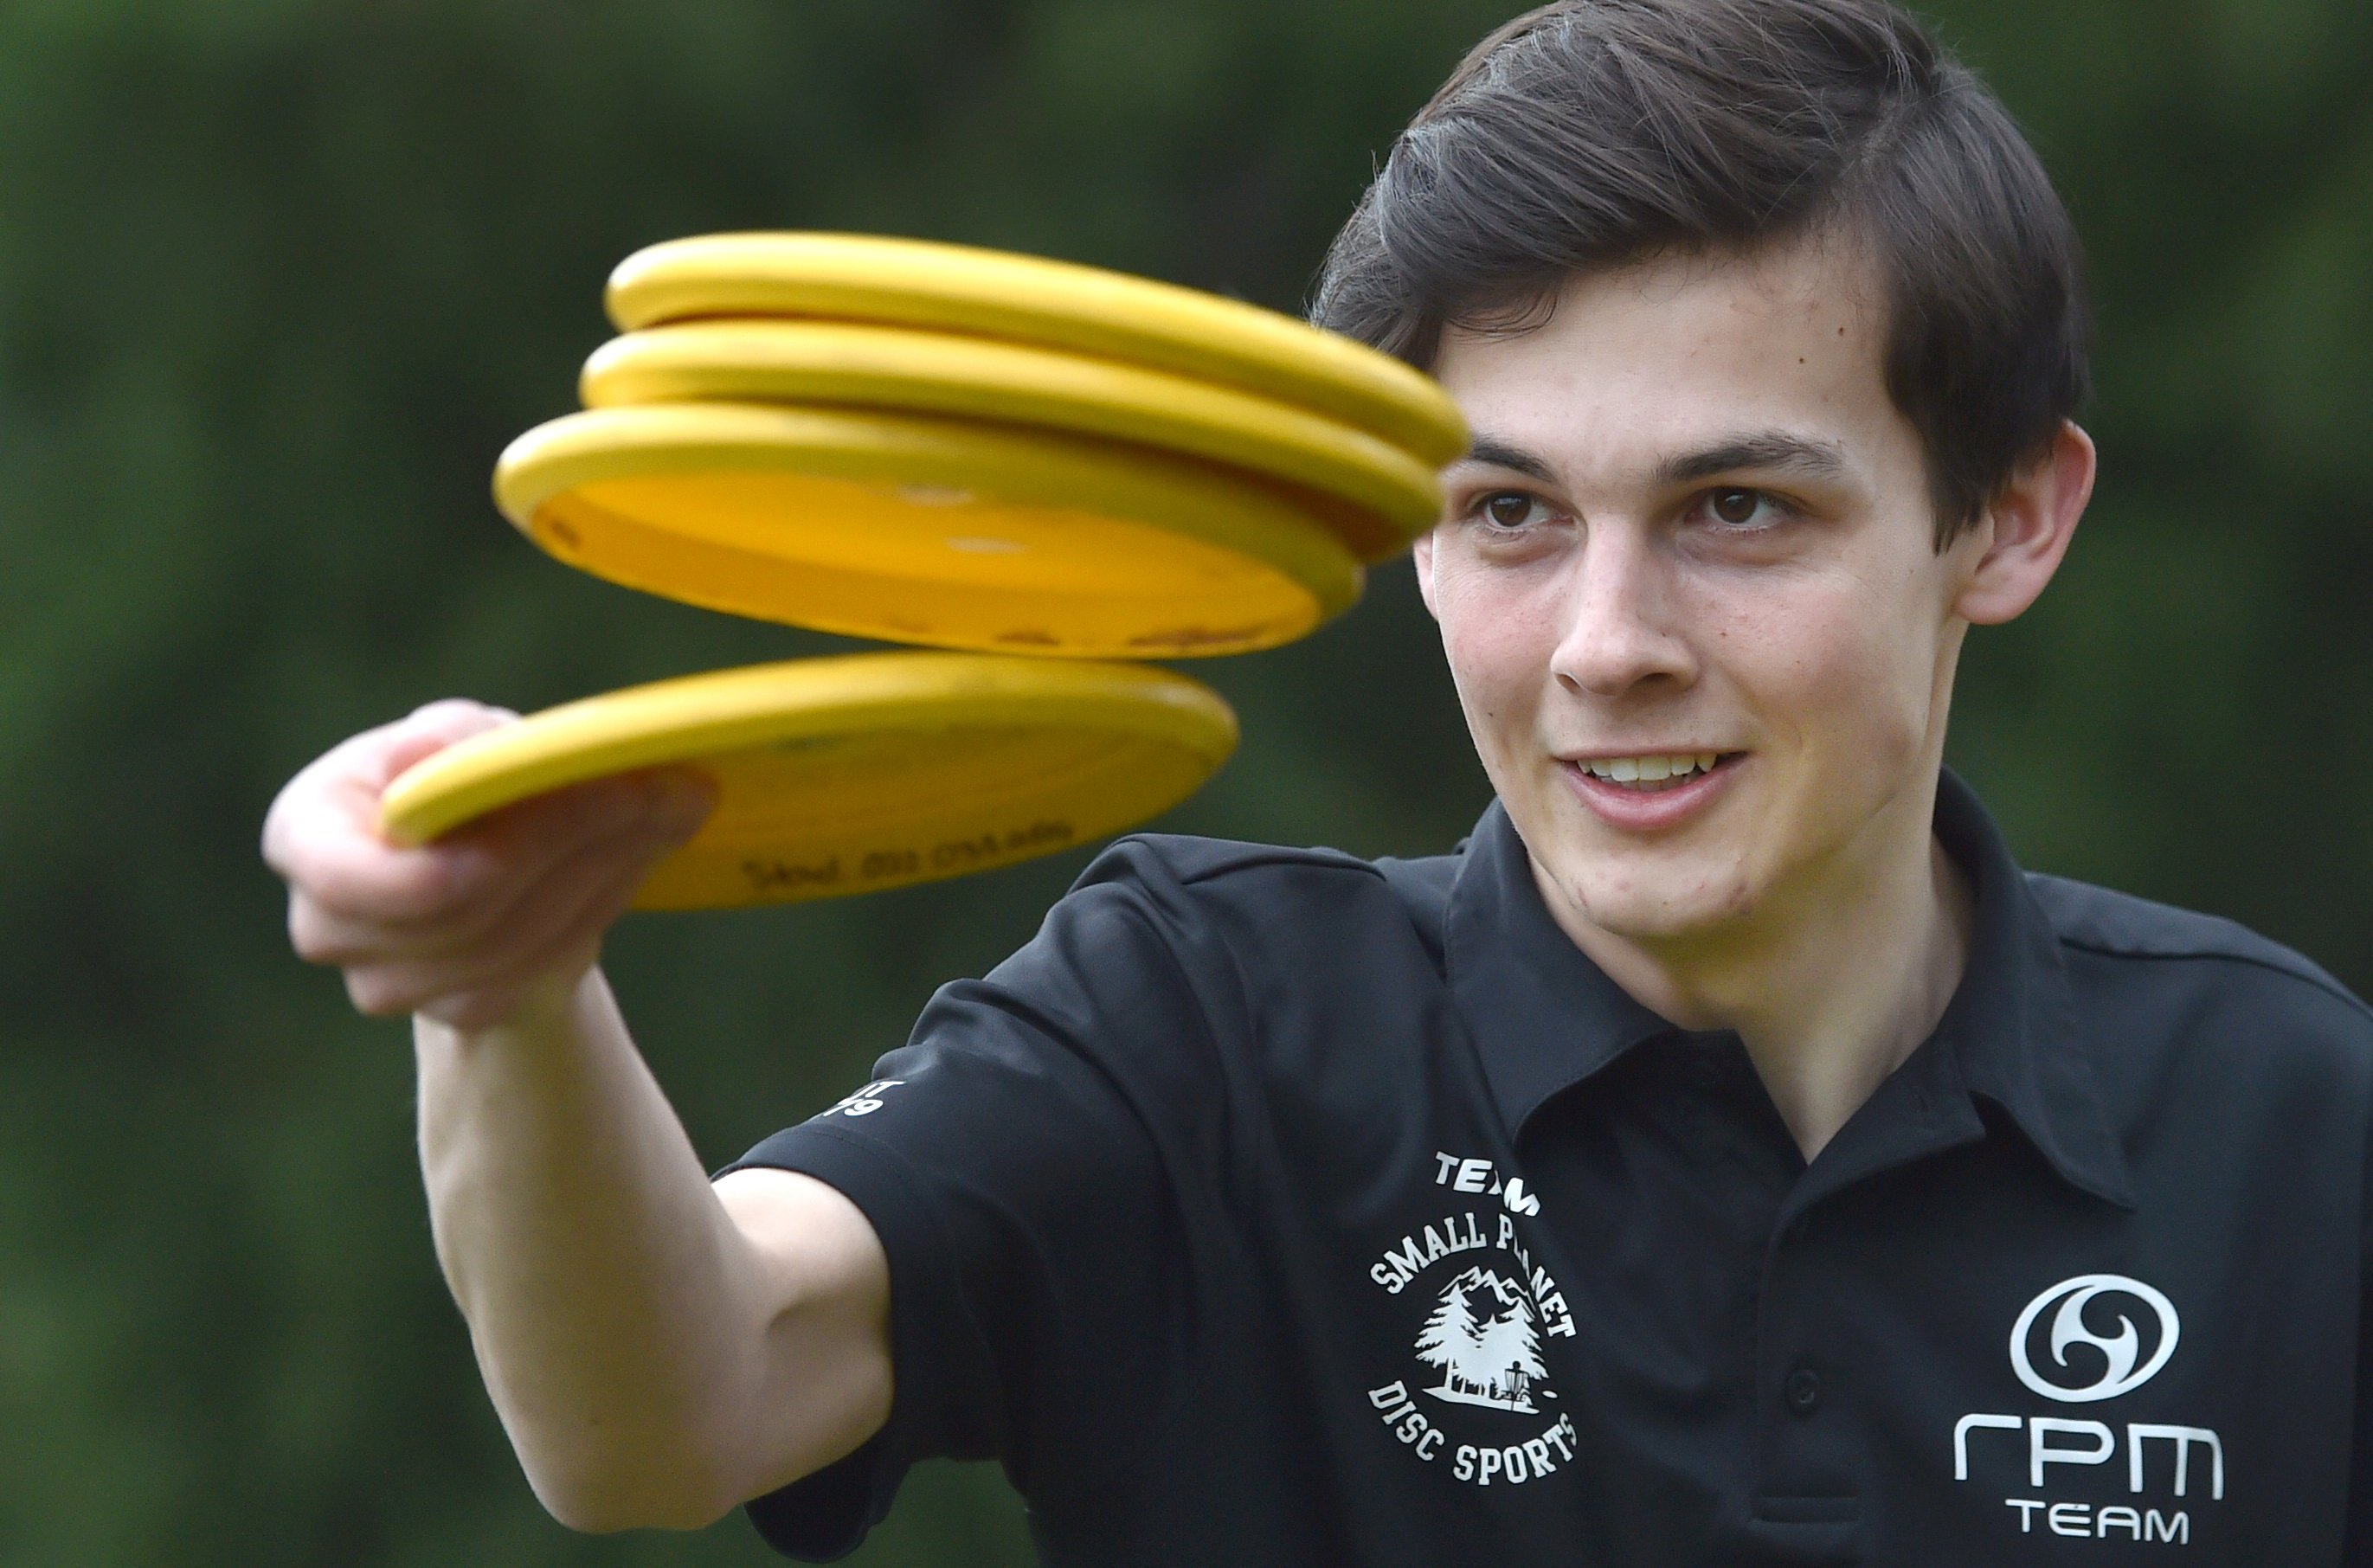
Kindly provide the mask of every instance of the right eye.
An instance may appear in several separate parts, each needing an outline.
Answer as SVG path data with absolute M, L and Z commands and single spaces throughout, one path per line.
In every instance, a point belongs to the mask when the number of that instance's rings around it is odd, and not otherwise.
M 1543 509 L 1536 497 L 1522 492 L 1505 491 L 1490 494 L 1482 497 L 1477 507 L 1476 515 L 1498 529 L 1514 531 L 1536 521 Z

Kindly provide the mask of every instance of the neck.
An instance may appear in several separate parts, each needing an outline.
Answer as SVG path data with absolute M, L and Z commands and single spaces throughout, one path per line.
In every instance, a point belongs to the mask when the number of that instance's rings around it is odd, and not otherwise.
M 1541 890 L 1559 924 L 1595 963 L 1637 1000 L 1683 1028 L 1738 1033 L 1792 1135 L 1809 1162 L 1935 1028 L 1962 977 L 1972 930 L 1973 896 L 1964 878 L 1933 837 L 1934 781 L 1889 808 L 1837 863 L 1768 899 L 1754 914 L 1713 934 L 1650 942 L 1618 937 L 1582 919 L 1548 886 Z

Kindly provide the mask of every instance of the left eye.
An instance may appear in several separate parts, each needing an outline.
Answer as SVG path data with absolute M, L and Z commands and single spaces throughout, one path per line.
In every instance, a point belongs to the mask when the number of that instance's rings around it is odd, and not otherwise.
M 1742 527 L 1772 521 L 1767 514 L 1776 510 L 1768 497 L 1756 489 L 1732 488 L 1714 491 L 1707 497 L 1707 509 L 1720 522 L 1734 527 Z

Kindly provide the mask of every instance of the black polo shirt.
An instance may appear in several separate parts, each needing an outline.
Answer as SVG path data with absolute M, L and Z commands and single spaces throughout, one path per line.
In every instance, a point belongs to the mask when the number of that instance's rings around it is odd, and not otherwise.
M 1946 778 L 1936 828 L 1978 893 L 1972 961 L 1939 1027 L 1808 1166 L 1733 1035 L 1678 1031 L 1621 992 L 1550 921 L 1510 822 L 1495 805 L 1457 855 L 1403 862 L 1172 837 L 1123 840 L 1093 866 L 1029 945 L 983 980 L 948 986 L 863 1092 L 762 1144 L 743 1163 L 810 1171 L 848 1194 L 871 1219 L 890 1257 L 896 1389 L 889 1425 L 859 1454 L 751 1507 L 762 1532 L 788 1553 L 824 1558 L 850 1549 L 921 1457 L 998 1457 L 1026 1496 L 1042 1555 L 1052 1564 L 2373 1564 L 2373 1477 L 2364 1361 L 2373 1018 L 2304 959 L 2229 924 L 2017 870 L 1973 797 Z

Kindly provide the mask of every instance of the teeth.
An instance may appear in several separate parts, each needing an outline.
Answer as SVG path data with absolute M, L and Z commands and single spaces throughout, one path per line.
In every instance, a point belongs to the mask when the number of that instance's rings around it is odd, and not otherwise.
M 1711 752 L 1688 755 L 1636 756 L 1595 760 L 1583 765 L 1595 776 L 1619 783 L 1660 783 L 1683 780 L 1698 773 L 1711 771 L 1719 759 L 1719 753 Z

